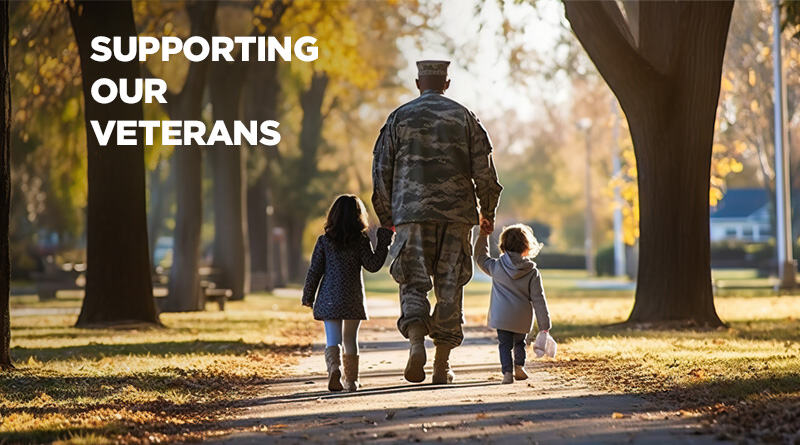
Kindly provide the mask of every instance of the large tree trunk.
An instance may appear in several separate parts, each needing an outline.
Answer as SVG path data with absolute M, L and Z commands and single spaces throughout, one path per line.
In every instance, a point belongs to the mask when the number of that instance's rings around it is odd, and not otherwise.
M 10 203 L 10 140 L 11 118 L 10 85 L 8 61 L 9 57 L 9 2 L 1 2 L 0 7 L 0 96 L 2 96 L 0 106 L 0 115 L 2 119 L 2 131 L 0 131 L 0 159 L 2 172 L 0 179 L 0 224 L 0 363 L 0 369 L 8 369 L 13 368 L 10 356 L 10 310 L 9 305 L 10 283 L 9 221 Z
M 269 202 L 270 172 L 269 163 L 273 161 L 278 147 L 259 148 L 248 155 L 261 171 L 247 188 L 247 215 L 251 265 L 251 290 L 272 290 L 274 281 L 271 276 L 270 245 L 270 230 L 272 215 L 268 213 Z M 280 83 L 278 79 L 278 63 L 258 63 L 250 69 L 247 84 L 244 104 L 245 114 L 258 121 L 271 120 L 278 120 L 278 99 L 280 92 Z
M 302 247 L 302 237 L 312 205 L 311 192 L 309 188 L 311 179 L 315 177 L 318 171 L 318 152 L 321 140 L 322 128 L 325 115 L 322 110 L 322 106 L 329 81 L 327 74 L 323 72 L 315 72 L 312 77 L 309 88 L 301 93 L 300 102 L 303 113 L 299 143 L 301 154 L 295 173 L 297 183 L 293 192 L 299 194 L 299 203 L 286 203 L 291 207 L 287 209 L 289 214 L 287 230 L 288 231 L 289 267 L 290 280 L 299 281 L 303 280 L 305 265 Z
M 214 266 L 219 270 L 217 287 L 232 289 L 232 299 L 241 301 L 249 290 L 249 279 L 250 271 L 246 220 L 246 188 L 242 147 L 229 147 L 221 143 L 215 146 L 210 152 L 213 173 L 214 233 L 213 258 Z M 214 119 L 224 121 L 229 128 L 233 128 L 233 122 L 239 118 L 242 88 L 249 64 L 235 63 L 218 63 L 212 66 L 210 78 L 210 93 Z
M 127 79 L 130 84 L 141 75 L 137 61 L 121 62 L 113 60 L 103 63 L 92 61 L 89 56 L 93 53 L 90 44 L 93 37 L 100 35 L 120 35 L 126 43 L 129 36 L 137 36 L 130 0 L 122 3 L 79 1 L 70 10 L 70 18 L 78 46 L 81 65 L 87 135 L 88 169 L 87 252 L 86 292 L 77 324 L 114 323 L 133 321 L 155 323 L 159 321 L 153 298 L 146 215 L 144 150 L 141 139 L 136 147 L 100 146 L 91 129 L 90 120 L 98 120 L 103 127 L 110 119 L 139 121 L 144 118 L 141 104 L 126 104 L 120 100 L 104 105 L 95 102 L 91 95 L 91 86 L 98 78 Z
M 164 309 L 170 311 L 195 311 L 204 309 L 204 299 L 201 291 L 198 270 L 199 262 L 202 220 L 202 152 L 200 147 L 177 147 L 174 152 L 173 159 L 176 207 L 176 225 L 174 234 L 173 263 L 170 273 L 168 296 Z M 173 120 L 202 120 L 201 113 L 209 61 L 192 62 L 181 92 L 169 101 L 168 112 Z M 217 6 L 217 1 L 198 1 L 188 2 L 186 7 L 191 23 L 191 34 L 210 38 Z
M 733 2 L 626 2 L 627 24 L 615 2 L 566 2 L 566 14 L 577 37 L 619 100 L 628 120 L 637 161 L 640 210 L 640 253 L 635 303 L 628 321 L 637 323 L 676 322 L 713 326 L 722 324 L 714 308 L 710 273 L 709 230 L 709 192 L 711 155 L 723 57 Z

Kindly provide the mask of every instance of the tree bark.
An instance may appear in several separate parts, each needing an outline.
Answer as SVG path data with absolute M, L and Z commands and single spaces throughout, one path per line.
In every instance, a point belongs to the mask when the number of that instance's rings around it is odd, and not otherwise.
M 217 287 L 232 289 L 232 300 L 241 300 L 249 290 L 249 278 L 250 274 L 247 225 L 246 188 L 242 147 L 229 147 L 223 144 L 218 144 L 209 152 L 213 173 L 214 231 L 213 260 L 215 268 L 219 269 Z M 224 121 L 229 128 L 233 129 L 233 122 L 239 118 L 240 113 L 242 86 L 245 80 L 248 64 L 233 62 L 212 65 L 210 79 L 210 93 L 214 119 Z
M 269 163 L 272 162 L 278 147 L 257 148 L 249 154 L 250 158 L 261 162 L 260 171 L 257 177 L 247 188 L 247 211 L 248 231 L 250 247 L 251 290 L 272 290 L 273 284 L 270 256 L 270 225 L 271 215 L 267 215 L 267 209 L 270 204 L 268 197 L 270 185 L 269 177 L 270 173 Z M 278 79 L 278 63 L 259 63 L 250 68 L 247 84 L 244 104 L 245 114 L 260 122 L 266 120 L 278 120 L 278 100 L 280 93 L 280 83 Z
M 70 18 L 78 46 L 81 66 L 87 136 L 88 170 L 87 247 L 86 291 L 77 325 L 104 323 L 141 322 L 158 323 L 159 319 L 153 300 L 146 213 L 144 152 L 141 139 L 136 147 L 100 146 L 91 129 L 90 120 L 98 120 L 103 127 L 109 119 L 126 120 L 143 120 L 142 104 L 126 104 L 119 100 L 104 105 L 93 101 L 91 94 L 91 86 L 98 78 L 125 79 L 130 83 L 141 75 L 138 62 L 120 62 L 113 59 L 105 63 L 91 61 L 91 39 L 98 35 L 120 35 L 127 44 L 127 37 L 137 35 L 130 1 L 121 3 L 78 1 L 70 9 Z
M 200 147 L 176 147 L 173 157 L 176 207 L 176 223 L 173 250 L 173 263 L 170 273 L 167 301 L 163 310 L 172 311 L 195 311 L 204 309 L 204 300 L 201 290 L 198 270 L 199 264 L 202 218 L 202 152 Z M 168 112 L 171 118 L 177 120 L 202 120 L 201 113 L 209 61 L 191 62 L 188 74 L 180 93 L 176 97 L 168 99 Z M 206 1 L 194 0 L 186 5 L 191 24 L 191 35 L 210 38 L 212 31 L 217 5 L 217 1 Z
M 0 180 L 0 194 L 2 201 L 0 205 L 0 312 L 0 365 L 0 369 L 13 369 L 10 356 L 10 310 L 9 306 L 10 284 L 9 220 L 10 208 L 10 141 L 11 119 L 11 104 L 9 70 L 8 62 L 9 58 L 9 27 L 10 21 L 9 2 L 1 2 L 0 10 L 0 93 L 2 100 L 0 114 L 2 118 L 2 132 L 0 132 L 0 162 L 2 162 L 2 176 Z
M 627 322 L 638 323 L 676 322 L 694 325 L 717 326 L 722 324 L 714 308 L 710 269 L 709 215 L 710 164 L 723 58 L 733 1 L 707 2 L 641 2 L 628 11 L 628 27 L 615 2 L 581 2 L 565 1 L 566 15 L 577 37 L 620 102 L 628 120 L 637 161 L 640 210 L 640 253 L 635 304 Z
M 165 165 L 166 163 L 169 169 L 169 165 L 166 160 L 160 159 L 154 170 L 150 172 L 149 191 L 150 189 L 150 210 L 148 216 L 149 249 L 151 258 L 152 266 L 154 269 L 158 266 L 155 262 L 155 249 L 159 238 L 164 228 L 164 219 L 166 218 L 171 201 L 171 191 L 173 188 L 172 180 L 175 176 L 169 175 L 167 179 L 162 179 Z
M 318 174 L 318 152 L 321 140 L 322 128 L 325 116 L 322 110 L 322 106 L 329 81 L 327 74 L 323 72 L 314 72 L 308 90 L 301 92 L 300 102 L 303 113 L 299 143 L 301 155 L 294 173 L 296 180 L 294 193 L 299 193 L 298 201 L 292 204 L 287 210 L 289 214 L 287 230 L 288 234 L 289 264 L 289 271 L 290 279 L 294 281 L 301 281 L 304 275 L 305 267 L 302 246 L 303 234 L 312 205 L 311 192 L 309 188 L 312 179 Z

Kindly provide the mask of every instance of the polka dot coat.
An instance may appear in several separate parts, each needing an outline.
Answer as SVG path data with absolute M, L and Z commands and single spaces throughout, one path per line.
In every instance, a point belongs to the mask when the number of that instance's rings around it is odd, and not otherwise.
M 313 252 L 303 291 L 303 304 L 313 304 L 314 318 L 318 320 L 363 320 L 367 319 L 363 279 L 361 266 L 371 272 L 376 272 L 383 266 L 393 234 L 390 229 L 380 228 L 377 235 L 378 245 L 373 253 L 369 238 L 365 235 L 356 241 L 346 246 L 338 246 L 325 235 L 319 236 Z

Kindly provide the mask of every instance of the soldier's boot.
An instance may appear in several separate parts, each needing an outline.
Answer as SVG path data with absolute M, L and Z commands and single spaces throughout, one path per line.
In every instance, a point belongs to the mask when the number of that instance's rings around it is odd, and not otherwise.
M 449 356 L 451 349 L 449 346 L 437 345 L 433 367 L 432 384 L 448 384 L 454 382 L 455 375 L 449 365 Z
M 359 367 L 359 355 L 351 354 L 343 354 L 344 376 L 344 389 L 351 392 L 357 391 L 360 386 L 360 382 L 358 381 Z
M 410 382 L 417 383 L 424 381 L 426 376 L 425 375 L 424 367 L 427 359 L 424 343 L 424 339 L 427 332 L 425 325 L 421 323 L 414 323 L 408 327 L 408 336 L 410 344 L 409 357 L 404 373 L 405 379 Z
M 341 354 L 340 347 L 338 345 L 325 348 L 325 359 L 327 367 L 328 377 L 328 389 L 331 391 L 341 391 L 343 388 L 341 380 L 342 375 L 341 370 Z

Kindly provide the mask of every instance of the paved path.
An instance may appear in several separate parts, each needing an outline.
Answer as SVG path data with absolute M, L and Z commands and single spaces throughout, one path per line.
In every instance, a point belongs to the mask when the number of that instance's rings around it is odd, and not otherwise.
M 290 378 L 271 386 L 263 397 L 248 402 L 235 422 L 238 427 L 263 429 L 264 433 L 243 433 L 219 439 L 216 443 L 234 444 L 267 443 L 367 442 L 388 443 L 455 441 L 467 443 L 670 443 L 715 444 L 722 443 L 711 436 L 701 435 L 694 419 L 679 417 L 677 413 L 659 411 L 645 400 L 632 395 L 610 394 L 595 390 L 579 381 L 565 381 L 549 371 L 547 362 L 531 361 L 528 367 L 531 379 L 509 385 L 501 385 L 494 333 L 483 327 L 467 325 L 465 343 L 453 352 L 452 362 L 457 376 L 457 384 L 436 386 L 429 384 L 433 349 L 428 343 L 428 381 L 422 384 L 409 384 L 402 379 L 402 372 L 407 354 L 407 344 L 393 326 L 390 318 L 366 321 L 361 333 L 362 389 L 355 393 L 331 393 L 326 390 L 322 344 L 315 346 L 313 354 L 301 360 Z M 385 316 L 398 310 L 391 304 L 370 301 L 371 314 Z

